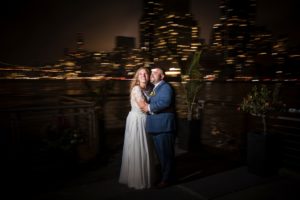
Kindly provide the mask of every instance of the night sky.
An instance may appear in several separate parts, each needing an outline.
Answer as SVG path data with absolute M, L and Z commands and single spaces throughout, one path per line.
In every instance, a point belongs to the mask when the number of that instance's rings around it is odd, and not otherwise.
M 1 4 L 1 13 L 0 26 L 1 24 L 0 39 L 1 46 L 0 55 L 0 62 L 22 65 L 40 64 L 47 62 L 52 62 L 62 57 L 64 47 L 65 48 L 75 49 L 76 33 L 83 33 L 86 45 L 85 49 L 99 51 L 104 50 L 109 51 L 113 49 L 116 35 L 136 37 L 138 43 L 138 25 L 142 12 L 142 0 L 109 0 L 107 1 L 97 0 L 7 0 Z M 288 35 L 295 44 L 300 44 L 299 36 L 300 32 L 299 28 L 300 20 L 298 9 L 300 8 L 298 0 L 271 1 L 269 0 L 257 0 L 257 24 L 266 26 L 276 35 L 283 33 Z M 195 17 L 198 22 L 201 29 L 201 37 L 207 40 L 213 24 L 218 22 L 219 14 L 219 9 L 217 5 L 218 0 L 191 0 L 191 12 Z

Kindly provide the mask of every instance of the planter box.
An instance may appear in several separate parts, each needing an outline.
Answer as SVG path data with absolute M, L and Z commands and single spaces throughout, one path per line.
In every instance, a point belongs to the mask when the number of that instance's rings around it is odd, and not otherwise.
M 265 176 L 275 174 L 277 171 L 277 166 L 276 157 L 278 157 L 278 154 L 276 150 L 276 144 L 277 144 L 275 135 L 269 134 L 264 135 L 263 133 L 259 132 L 255 131 L 257 132 L 248 132 L 247 139 L 247 164 L 249 172 L 253 173 L 260 176 Z
M 177 135 L 178 147 L 184 150 L 190 151 L 197 150 L 200 148 L 201 144 L 201 133 L 202 121 L 200 120 L 195 120 L 179 119 L 177 125 L 178 123 L 178 131 Z

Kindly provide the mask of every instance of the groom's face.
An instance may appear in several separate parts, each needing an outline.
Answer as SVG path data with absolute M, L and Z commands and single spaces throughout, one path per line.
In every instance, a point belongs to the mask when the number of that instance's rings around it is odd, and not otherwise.
M 162 70 L 155 68 L 151 70 L 151 74 L 150 79 L 151 83 L 155 84 L 161 81 L 164 77 Z

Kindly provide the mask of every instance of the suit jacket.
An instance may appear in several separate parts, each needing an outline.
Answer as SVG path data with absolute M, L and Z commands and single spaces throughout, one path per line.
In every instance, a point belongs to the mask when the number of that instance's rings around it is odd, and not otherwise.
M 166 82 L 162 80 L 162 82 L 155 88 L 154 89 L 152 93 L 155 93 L 150 97 L 149 101 L 150 109 L 152 113 L 147 115 L 146 124 L 146 131 L 151 134 L 156 134 L 164 132 L 168 132 L 170 133 L 174 132 L 176 128 L 175 119 L 175 95 L 172 87 Z

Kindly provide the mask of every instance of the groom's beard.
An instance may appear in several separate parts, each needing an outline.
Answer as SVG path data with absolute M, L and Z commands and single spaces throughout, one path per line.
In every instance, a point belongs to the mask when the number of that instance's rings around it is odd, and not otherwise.
M 161 80 L 150 79 L 150 82 L 155 85 L 156 84 L 160 82 Z

